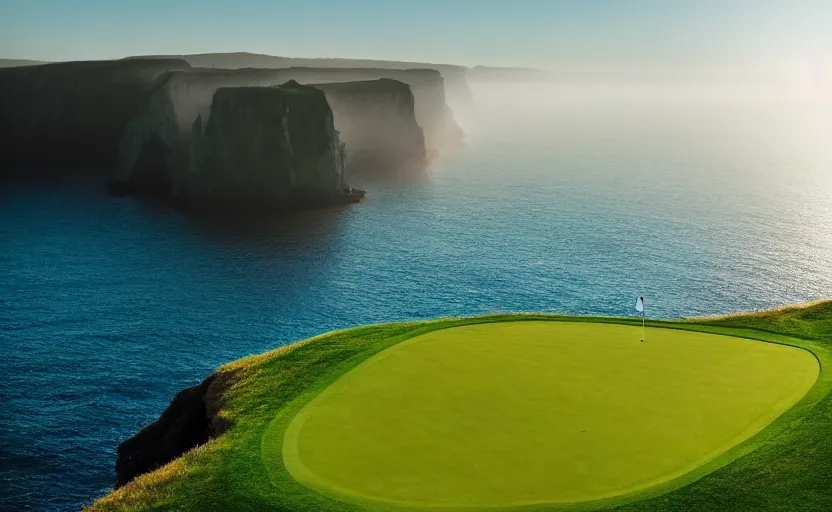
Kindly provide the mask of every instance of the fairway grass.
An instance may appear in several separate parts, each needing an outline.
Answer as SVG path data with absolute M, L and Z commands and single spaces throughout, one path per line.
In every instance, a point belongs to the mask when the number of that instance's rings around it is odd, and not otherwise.
M 637 319 L 569 317 L 549 315 L 502 315 L 368 326 L 333 332 L 222 366 L 216 372 L 211 400 L 214 419 L 228 427 L 218 437 L 95 501 L 86 509 L 92 512 L 199 511 L 343 512 L 417 510 L 495 510 L 490 506 L 446 507 L 424 504 L 434 497 L 417 497 L 418 503 L 403 504 L 393 500 L 419 496 L 412 484 L 379 492 L 350 482 L 344 468 L 353 463 L 359 471 L 363 462 L 343 460 L 330 469 L 320 467 L 313 450 L 305 454 L 305 439 L 350 433 L 350 425 L 372 424 L 388 414 L 409 415 L 413 424 L 389 419 L 372 446 L 354 431 L 356 446 L 344 448 L 368 453 L 382 446 L 415 454 L 412 458 L 382 461 L 391 476 L 412 473 L 439 490 L 443 484 L 424 475 L 424 465 L 436 463 L 437 447 L 418 451 L 401 443 L 393 434 L 416 430 L 423 433 L 419 443 L 457 440 L 464 457 L 476 457 L 493 468 L 498 458 L 521 469 L 510 475 L 502 466 L 492 472 L 505 478 L 487 490 L 473 478 L 461 478 L 441 497 L 445 502 L 459 499 L 459 485 L 468 485 L 476 499 L 507 503 L 526 498 L 554 500 L 516 507 L 497 505 L 497 509 L 530 512 L 573 510 L 613 510 L 617 512 L 766 511 L 832 511 L 832 302 L 828 301 L 769 312 L 679 321 L 648 321 L 647 343 L 638 343 L 640 323 Z M 459 381 L 484 378 L 477 421 L 461 436 L 426 418 L 439 413 L 462 424 L 468 417 L 447 408 L 433 413 L 429 391 L 434 385 L 454 390 L 451 375 L 427 380 L 426 375 L 450 364 Z M 342 422 L 309 430 L 294 421 L 308 412 L 314 424 L 319 404 L 324 415 L 342 390 L 345 400 L 352 391 L 342 384 L 353 377 L 360 386 L 365 371 L 386 373 L 389 385 L 373 392 L 382 411 L 373 411 L 372 402 L 354 407 L 361 415 Z M 511 332 L 524 321 L 531 328 L 564 329 L 559 336 L 505 336 L 487 343 L 500 353 L 473 350 L 477 336 L 434 343 L 430 340 L 502 325 Z M 813 387 L 790 408 L 801 385 L 791 382 L 809 351 L 817 358 L 821 370 Z M 383 360 L 405 357 L 408 380 L 397 391 L 414 396 L 408 403 L 394 403 L 396 371 Z M 577 454 L 524 480 L 515 473 L 531 474 L 526 464 L 551 464 L 537 453 L 552 455 L 557 448 Z M 603 331 L 609 325 L 617 339 L 604 338 L 579 343 L 565 335 L 567 329 Z M 636 454 L 629 467 L 601 432 L 626 440 L 620 448 Z M 499 359 L 499 373 L 520 392 L 483 377 L 483 371 Z M 580 494 L 557 482 L 580 469 L 596 476 L 576 481 Z M 586 361 L 587 371 L 567 372 L 590 350 L 603 353 Z M 461 471 L 463 465 L 444 455 L 447 467 L 432 467 L 431 471 Z M 569 386 L 596 400 L 594 409 L 565 390 Z M 697 418 L 688 400 L 708 402 L 702 412 L 712 419 Z M 310 473 L 313 481 L 306 481 L 292 461 L 292 450 Z M 614 417 L 640 428 L 618 429 L 601 419 Z M 446 347 L 450 359 L 432 360 L 433 345 Z M 629 396 L 636 391 L 653 399 L 634 404 Z M 466 351 L 474 355 L 470 369 L 459 360 Z M 610 471 L 592 453 L 606 453 Z M 517 372 L 518 365 L 553 370 Z M 520 430 L 537 444 L 510 436 Z M 313 442 L 316 451 L 342 449 Z M 642 368 L 646 380 L 640 384 L 634 369 Z M 775 352 L 791 362 L 769 360 Z M 599 501 L 590 497 L 625 492 Z M 673 445 L 663 452 L 653 442 Z M 375 469 L 375 482 L 388 477 Z M 649 412 L 662 420 L 644 421 Z M 763 388 L 744 381 L 747 374 Z M 536 357 L 522 355 L 525 350 L 536 351 Z M 511 406 L 514 415 L 499 414 Z M 672 341 L 693 333 L 691 340 Z M 529 424 L 540 430 L 526 433 Z M 627 486 L 646 487 L 629 492 Z M 581 436 L 596 442 L 591 447 Z
M 308 403 L 290 423 L 284 438 L 264 436 L 264 447 L 273 454 L 270 444 L 280 445 L 288 473 L 305 486 L 347 499 L 421 507 L 490 507 L 595 501 L 646 489 L 682 476 L 754 435 L 800 400 L 817 380 L 819 365 L 813 354 L 797 348 L 732 337 L 668 329 L 649 329 L 649 342 L 641 344 L 639 327 L 582 322 L 526 322 L 480 324 L 439 330 L 407 340 L 376 355 L 343 376 Z

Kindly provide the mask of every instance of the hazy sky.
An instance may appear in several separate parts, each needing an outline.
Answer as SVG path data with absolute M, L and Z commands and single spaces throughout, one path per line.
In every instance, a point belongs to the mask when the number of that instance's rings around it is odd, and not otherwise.
M 684 2 L 669 0 L 415 0 L 406 2 L 391 0 L 239 0 L 233 1 L 187 0 L 0 0 L 0 57 L 54 60 L 111 58 L 140 54 L 247 51 L 288 56 L 380 58 L 451 63 L 548 67 L 580 65 L 595 66 L 617 65 L 630 66 L 662 64 L 815 63 L 832 66 L 832 0 L 703 0 Z

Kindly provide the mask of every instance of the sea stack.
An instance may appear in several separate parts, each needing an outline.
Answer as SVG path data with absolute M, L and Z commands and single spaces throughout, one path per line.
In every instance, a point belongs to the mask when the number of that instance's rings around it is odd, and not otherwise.
M 197 112 L 193 122 L 177 117 L 177 111 L 182 105 L 158 98 L 154 117 L 144 119 L 145 126 L 132 125 L 129 139 L 122 145 L 121 166 L 111 179 L 111 189 L 120 194 L 147 194 L 162 198 L 187 209 L 282 210 L 309 208 L 353 200 L 361 195 L 345 184 L 346 154 L 334 125 L 333 114 L 322 91 L 290 81 L 280 86 L 268 87 L 222 87 L 214 90 L 207 112 Z

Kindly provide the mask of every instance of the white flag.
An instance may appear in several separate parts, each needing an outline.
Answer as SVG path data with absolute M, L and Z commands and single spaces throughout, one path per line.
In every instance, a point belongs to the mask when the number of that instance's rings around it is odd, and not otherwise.
M 639 313 L 643 313 L 644 311 L 644 301 L 643 297 L 638 297 L 638 299 L 636 305 L 636 309 Z

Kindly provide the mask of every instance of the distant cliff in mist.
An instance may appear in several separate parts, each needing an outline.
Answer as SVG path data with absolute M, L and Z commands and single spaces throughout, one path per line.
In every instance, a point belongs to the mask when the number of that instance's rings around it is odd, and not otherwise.
M 180 58 L 187 61 L 194 67 L 234 69 L 249 68 L 279 68 L 298 67 L 340 69 L 433 69 L 439 71 L 444 78 L 449 101 L 462 105 L 470 101 L 472 94 L 466 82 L 467 67 L 456 65 L 416 62 L 364 59 L 326 58 L 296 58 L 241 52 L 219 53 L 191 54 L 175 56 L 149 56 L 145 58 Z
M 111 177 L 111 187 L 120 193 L 180 197 L 183 180 L 205 166 L 195 163 L 194 140 L 209 122 L 213 123 L 218 91 L 230 88 L 272 87 L 290 81 L 309 81 L 333 76 L 330 70 L 298 69 L 252 69 L 233 70 L 199 69 L 171 73 L 160 83 L 139 113 L 127 127 L 119 151 L 118 165 Z M 316 85 L 321 97 L 334 110 L 333 127 L 342 133 L 346 156 L 352 155 L 370 162 L 393 166 L 414 164 L 424 161 L 426 150 L 422 130 L 416 120 L 415 101 L 409 85 L 389 79 L 371 81 Z M 234 127 L 247 120 L 234 119 Z M 425 108 L 425 116 L 432 112 Z
M 424 165 L 427 157 L 424 134 L 416 119 L 413 93 L 407 84 L 392 79 L 380 79 L 367 81 L 318 84 L 313 85 L 324 92 L 335 116 L 335 124 L 347 149 L 348 160 L 352 169 L 388 172 L 392 170 L 407 170 Z
M 414 97 L 417 121 L 424 131 L 426 149 L 432 155 L 459 145 L 464 135 L 456 121 L 446 98 L 447 83 L 441 72 L 436 69 L 411 68 L 405 69 L 395 68 L 343 67 L 348 62 L 372 63 L 376 61 L 360 61 L 329 59 L 291 59 L 250 54 L 208 54 L 193 56 L 183 56 L 194 63 L 194 73 L 202 72 L 212 76 L 243 77 L 239 83 L 256 84 L 245 79 L 260 80 L 262 84 L 273 85 L 282 81 L 293 79 L 305 84 L 316 83 L 349 82 L 382 79 L 396 80 L 410 86 Z M 323 63 L 337 62 L 339 67 L 280 67 L 281 65 L 297 61 Z M 215 69 L 207 66 L 209 62 L 220 64 Z M 455 69 L 459 67 L 447 66 Z

